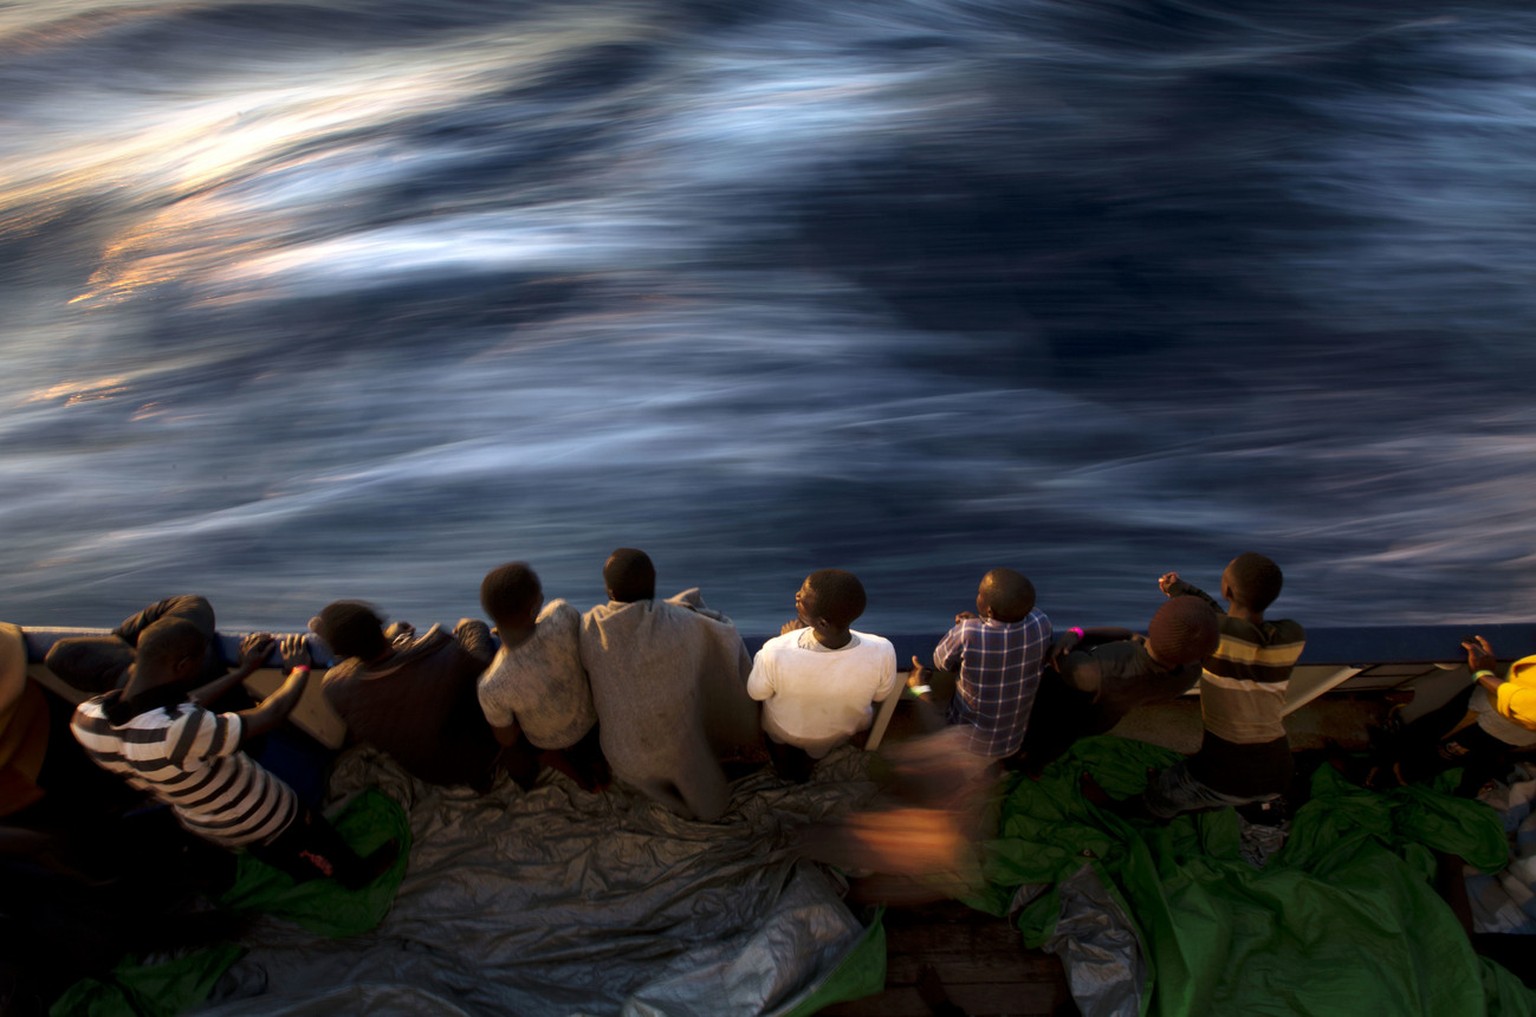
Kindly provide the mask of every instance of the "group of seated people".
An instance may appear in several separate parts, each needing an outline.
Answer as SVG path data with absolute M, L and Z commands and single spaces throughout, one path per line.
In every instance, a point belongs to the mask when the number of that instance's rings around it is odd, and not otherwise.
M 495 628 L 473 618 L 420 634 L 357 600 L 329 603 L 309 624 L 332 658 L 321 691 L 355 740 L 381 750 L 421 781 L 488 791 L 502 771 L 527 789 L 548 765 L 593 793 L 619 782 L 689 819 L 719 822 L 730 804 L 726 764 L 767 759 L 785 781 L 806 782 L 820 759 L 869 728 L 880 704 L 901 691 L 896 653 L 889 639 L 852 628 L 866 608 L 866 590 L 850 572 L 829 568 L 808 575 L 794 597 L 796 617 L 752 657 L 729 619 L 705 606 L 696 589 L 660 600 L 653 561 L 641 550 L 620 547 L 603 564 L 607 601 L 583 613 L 561 598 L 546 602 L 538 575 L 524 562 L 505 563 L 485 575 L 479 597 Z M 1267 801 L 1287 791 L 1293 763 L 1282 715 L 1288 682 L 1306 640 L 1300 624 L 1265 616 L 1281 590 L 1282 571 L 1263 554 L 1233 558 L 1221 575 L 1221 603 L 1171 572 L 1158 581 L 1166 598 L 1142 634 L 1112 627 L 1054 631 L 1027 577 L 1009 568 L 992 569 L 980 581 L 974 610 L 960 613 L 927 662 L 913 657 L 906 684 L 919 709 L 963 731 L 968 752 L 990 761 L 1036 773 L 1082 737 L 1108 732 L 1133 709 L 1174 700 L 1198 684 L 1205 732 L 1199 752 L 1152 777 L 1143 796 L 1115 807 L 1162 820 L 1186 811 Z M 219 658 L 212 608 L 201 597 L 183 596 L 153 604 L 105 637 L 59 639 L 45 661 L 57 677 L 95 696 L 77 708 L 71 730 L 94 762 L 171 807 L 184 828 L 209 842 L 249 851 L 300 879 L 332 875 L 348 886 L 366 883 L 394 861 L 392 846 L 360 859 L 288 785 L 251 758 L 242 747 L 280 724 L 302 695 L 313 663 L 307 639 L 252 634 L 233 671 Z M 249 708 L 218 712 L 216 704 L 277 653 L 289 676 L 276 692 Z M 1468 643 L 1474 667 L 1497 701 L 1529 705 L 1492 676 L 1490 647 Z

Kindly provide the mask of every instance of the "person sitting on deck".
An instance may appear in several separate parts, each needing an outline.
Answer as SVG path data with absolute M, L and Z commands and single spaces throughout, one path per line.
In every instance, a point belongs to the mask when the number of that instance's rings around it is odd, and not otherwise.
M 1067 750 L 1078 739 L 1107 733 L 1135 708 L 1174 701 L 1195 685 L 1202 673 L 1200 662 L 1215 650 L 1220 640 L 1219 615 L 1206 601 L 1198 597 L 1178 596 L 1168 599 L 1151 618 L 1145 637 L 1121 627 L 1072 628 L 1057 638 L 1050 651 L 1033 711 L 1038 722 L 1029 725 L 1024 742 L 1029 770 L 1036 773 Z
M 479 707 L 475 689 L 477 679 L 492 659 L 492 645 L 488 625 L 475 619 L 460 619 L 451 637 L 436 625 L 418 638 L 407 632 L 390 643 L 382 620 L 369 604 L 342 600 L 326 606 L 310 625 L 329 646 L 338 661 L 325 673 L 321 692 L 357 739 L 388 754 L 416 778 L 437 785 L 465 784 L 482 793 L 491 788 L 501 747 Z
M 480 592 L 482 607 L 495 623 L 501 646 L 488 669 L 477 680 L 479 704 L 501 744 L 525 760 L 516 769 L 545 762 L 570 776 L 587 791 L 601 790 L 611 780 L 608 766 L 602 755 L 590 684 L 580 661 L 580 613 L 562 598 L 545 604 L 539 576 L 525 562 L 511 562 L 495 568 L 484 577 Z
M 358 858 L 322 817 L 300 803 L 293 789 L 249 757 L 240 747 L 248 740 L 278 727 L 303 694 L 309 670 L 299 637 L 288 637 L 283 644 L 284 665 L 292 670 L 284 684 L 254 708 L 234 713 L 213 713 L 205 707 L 259 668 L 274 646 L 270 636 L 254 633 L 243 642 L 241 665 L 213 683 L 199 686 L 206 660 L 207 638 L 197 625 L 185 618 L 165 617 L 145 627 L 137 640 L 137 652 L 126 686 L 80 704 L 71 723 L 72 733 L 96 763 L 169 806 L 183 827 L 196 836 L 231 849 L 243 848 L 299 881 L 333 875 L 349 889 L 364 886 L 391 864 L 399 846 L 392 842 L 365 861 Z
M 609 603 L 596 605 L 582 617 L 581 658 L 590 680 L 602 748 L 616 778 L 684 817 L 714 822 L 725 813 L 730 795 L 719 757 L 730 749 L 760 741 L 757 705 L 745 693 L 751 662 L 739 634 L 728 618 L 705 608 L 695 588 L 667 600 L 655 599 L 655 568 L 645 551 L 620 547 L 607 560 L 602 571 Z
M 865 589 L 854 574 L 833 568 L 810 573 L 794 597 L 798 618 L 786 623 L 780 636 L 768 640 L 755 656 L 746 691 L 753 699 L 763 701 L 762 722 L 773 766 L 781 778 L 799 783 L 808 780 L 815 761 L 873 722 L 873 703 L 884 700 L 898 687 L 894 646 L 884 638 L 849 628 L 866 608 Z
M 227 668 L 220 654 L 215 636 L 215 613 L 208 599 L 197 595 L 178 595 L 158 601 L 125 619 L 107 636 L 71 637 L 57 640 L 46 654 L 44 665 L 62 681 L 88 695 L 93 695 L 123 686 L 135 657 L 135 649 L 143 632 L 153 623 L 163 618 L 181 618 L 193 624 L 206 640 L 208 648 L 201 675 L 206 683 L 225 673 Z
M 984 575 L 978 589 L 975 612 L 962 612 L 955 616 L 955 624 L 937 646 L 932 659 L 939 671 L 956 673 L 955 691 L 947 709 L 946 722 L 970 727 L 969 751 L 997 760 L 1014 755 L 1022 746 L 1040 679 L 1042 665 L 1051 642 L 1052 630 L 1049 618 L 1035 606 L 1036 596 L 1032 583 L 1023 575 L 1009 568 L 995 568 Z M 914 656 L 907 684 L 925 701 L 929 696 L 930 670 Z
M 1287 791 L 1294 766 L 1282 715 L 1289 678 L 1306 642 L 1304 628 L 1293 620 L 1265 620 L 1265 612 L 1281 592 L 1283 577 L 1280 568 L 1267 556 L 1250 552 L 1235 557 L 1222 573 L 1221 590 L 1230 607 L 1219 619 L 1221 636 L 1216 650 L 1206 659 L 1200 681 L 1200 699 L 1204 729 L 1202 745 L 1195 755 L 1159 773 L 1150 782 L 1139 804 L 1152 816 L 1165 819 L 1187 811 L 1268 801 Z M 1169 597 L 1193 595 L 1219 607 L 1213 599 L 1172 572 L 1160 577 L 1159 587 Z
M 1503 681 L 1497 677 L 1498 659 L 1487 639 L 1477 634 L 1462 643 L 1472 680 L 1439 706 L 1406 723 L 1401 720 L 1402 707 L 1392 710 L 1381 730 L 1371 735 L 1377 756 L 1369 784 L 1420 782 L 1448 769 L 1463 768 L 1459 793 L 1473 795 L 1489 780 L 1505 776 L 1512 762 L 1536 749 L 1536 655 L 1512 662 Z

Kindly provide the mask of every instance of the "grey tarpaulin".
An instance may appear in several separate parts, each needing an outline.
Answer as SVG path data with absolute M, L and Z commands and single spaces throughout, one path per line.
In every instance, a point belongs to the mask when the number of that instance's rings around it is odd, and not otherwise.
M 797 828 L 860 804 L 873 793 L 860 752 L 847 748 L 827 757 L 812 784 L 786 787 L 766 770 L 735 782 L 729 814 L 717 825 L 687 821 L 620 789 L 592 796 L 554 773 L 530 794 L 504 780 L 487 796 L 421 784 L 376 752 L 355 749 L 341 759 L 331 785 L 337 795 L 375 784 L 406 807 L 416 842 L 393 910 L 375 932 L 343 940 L 327 940 L 274 920 L 263 921 L 245 939 L 251 951 L 228 971 L 200 1012 L 225 1015 L 392 1014 L 651 1015 L 758 1014 L 786 1007 L 825 976 L 864 930 L 837 895 L 836 875 L 795 857 L 789 848 Z
M 1054 932 L 1044 949 L 1061 957 L 1068 976 L 1072 997 L 1082 1012 L 1100 1017 L 1136 1017 L 1140 1013 L 1146 977 L 1146 966 L 1141 939 L 1116 897 L 1108 891 L 1092 863 L 1086 863 L 1060 885 L 1060 912 Z

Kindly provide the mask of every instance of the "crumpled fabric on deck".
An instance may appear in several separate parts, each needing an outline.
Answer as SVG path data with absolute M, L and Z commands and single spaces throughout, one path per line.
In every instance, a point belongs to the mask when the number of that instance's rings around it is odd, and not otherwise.
M 160 963 L 141 965 L 135 957 L 127 957 L 110 972 L 102 976 L 83 979 L 66 990 L 50 1007 L 50 1017 L 172 1017 L 205 998 L 216 981 L 243 951 L 239 945 L 226 943 L 210 947 Z
M 297 884 L 289 875 L 260 861 L 248 853 L 240 854 L 235 882 L 219 899 L 220 906 L 236 912 L 253 911 L 295 922 L 315 934 L 335 938 L 356 935 L 376 927 L 390 910 L 407 863 L 411 837 L 406 815 L 399 805 L 380 791 L 370 788 L 331 809 L 330 820 L 347 843 L 364 855 L 393 837 L 401 850 L 392 868 L 362 890 L 348 891 L 334 881 L 318 879 Z M 88 1014 L 92 1017 L 169 1017 L 203 1001 L 222 974 L 245 950 L 238 943 L 220 943 L 172 958 L 128 956 L 105 976 L 82 979 L 63 994 L 49 1010 L 59 1017 Z
M 1060 912 L 1044 950 L 1059 955 L 1069 976 L 1070 990 L 1081 1012 L 1097 1017 L 1136 1017 L 1140 1010 L 1146 978 L 1142 949 L 1134 926 L 1116 897 L 1107 889 L 1093 865 L 1085 864 L 1059 886 Z
M 1466 882 L 1475 931 L 1483 933 L 1536 935 L 1536 807 L 1536 764 L 1522 764 L 1510 775 L 1509 784 L 1493 784 L 1482 799 L 1501 814 L 1512 857 L 1508 867 L 1491 875 L 1468 870 Z
M 1415 786 L 1380 795 L 1355 787 L 1325 765 L 1313 777 L 1312 800 L 1296 812 L 1287 844 L 1260 870 L 1243 860 L 1238 816 L 1230 809 L 1179 817 L 1165 825 L 1127 821 L 1087 804 L 1078 791 L 1080 774 L 1087 769 L 1113 797 L 1126 797 L 1145 786 L 1147 768 L 1168 765 L 1177 755 L 1144 743 L 1105 736 L 1083 741 L 1035 782 L 1017 778 L 1002 804 L 998 839 L 986 845 L 989 893 L 976 904 L 1003 915 L 1021 884 L 1062 882 L 1088 861 L 1134 922 L 1150 971 L 1139 1005 L 1142 1014 L 1326 1014 L 1362 1011 L 1405 1014 L 1536 1013 L 1536 996 L 1475 955 L 1454 915 L 1433 889 L 1434 849 L 1454 853 L 1487 870 L 1500 867 L 1506 855 L 1498 816 L 1484 805 Z M 1017 918 L 1028 945 L 1043 946 L 1054 932 L 1061 910 L 1061 892 L 1055 888 L 1026 906 Z
M 247 852 L 240 855 L 235 883 L 218 899 L 221 905 L 236 911 L 255 911 L 291 920 L 314 933 L 334 938 L 351 937 L 378 927 L 391 908 L 408 863 L 412 839 L 408 820 L 401 806 L 382 792 L 370 787 L 332 811 L 331 821 L 344 840 L 364 858 L 392 838 L 400 850 L 392 867 L 366 887 L 350 892 L 333 880 L 319 879 L 298 883 L 282 871 L 265 864 Z
M 413 780 L 385 757 L 364 748 L 342 757 L 331 785 L 337 795 L 375 783 L 406 808 L 415 842 L 394 908 L 377 930 L 347 939 L 326 939 L 282 922 L 265 922 L 244 940 L 249 952 L 231 968 L 200 1012 L 225 1015 L 394 1014 L 644 1015 L 757 1014 L 788 1006 L 832 972 L 865 933 L 822 868 L 796 860 L 789 848 L 795 829 L 860 804 L 872 794 L 861 753 L 847 748 L 827 757 L 808 786 L 784 786 L 766 770 L 734 782 L 730 810 L 717 825 L 687 821 L 621 788 L 599 795 L 586 794 L 563 776 L 551 775 L 530 794 L 503 780 L 490 795 L 478 796 L 466 788 L 438 788 Z M 884 974 L 882 950 L 865 980 L 860 994 L 879 989 Z

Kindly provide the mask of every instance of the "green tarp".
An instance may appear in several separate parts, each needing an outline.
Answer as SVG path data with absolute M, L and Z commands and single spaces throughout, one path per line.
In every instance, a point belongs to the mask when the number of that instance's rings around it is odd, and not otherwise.
M 1129 796 L 1144 788 L 1148 769 L 1164 767 L 1179 757 L 1144 743 L 1105 736 L 1084 741 L 1035 782 L 1020 777 L 1010 784 L 1001 804 L 998 838 L 985 845 L 988 891 L 974 904 L 999 915 L 1006 914 L 1019 886 L 1060 882 L 1090 860 L 1136 924 L 1151 972 L 1141 1001 L 1143 1014 L 1358 1014 L 1362 1012 L 1408 1015 L 1536 1014 L 1536 997 L 1514 978 L 1477 958 L 1451 910 L 1434 892 L 1435 851 L 1457 854 L 1486 871 L 1503 866 L 1507 849 L 1500 819 L 1489 807 L 1418 786 L 1378 795 L 1351 785 L 1329 766 L 1320 767 L 1312 779 L 1312 799 L 1295 814 L 1286 846 L 1258 869 L 1242 858 L 1240 821 L 1232 809 L 1179 817 L 1166 825 L 1125 820 L 1086 803 L 1079 791 L 1080 774 L 1088 770 L 1114 798 Z M 1028 945 L 1041 946 L 1051 938 L 1060 901 L 1054 889 L 1035 899 L 1017 918 Z
M 412 837 L 404 809 L 378 790 L 366 790 L 347 803 L 332 820 L 340 834 L 364 857 L 393 836 L 399 845 L 399 855 L 392 869 L 365 889 L 351 893 L 330 879 L 296 884 L 291 877 L 243 853 L 239 859 L 236 880 L 218 903 L 238 912 L 258 912 L 290 920 L 318 934 L 331 937 L 351 936 L 377 926 L 388 912 L 405 871 Z M 127 957 L 106 977 L 84 979 L 65 992 L 50 1009 L 51 1017 L 134 1017 L 170 1017 L 205 999 L 219 976 L 245 952 L 238 944 L 220 944 L 168 960 L 145 964 L 142 958 Z
M 172 1017 L 205 998 L 219 977 L 244 951 L 239 945 L 223 944 L 160 963 L 146 965 L 133 958 L 126 958 L 106 977 L 84 979 L 71 987 L 50 1008 L 50 1017 Z
M 222 905 L 237 911 L 253 911 L 291 920 L 312 932 L 334 938 L 352 936 L 375 928 L 388 914 L 406 870 L 412 839 L 409 821 L 402 807 L 378 789 L 367 789 L 348 801 L 332 820 L 338 832 L 363 858 L 393 837 L 400 850 L 392 869 L 368 886 L 353 893 L 329 878 L 296 884 L 292 878 L 244 853 L 240 856 L 235 884 L 219 899 Z

